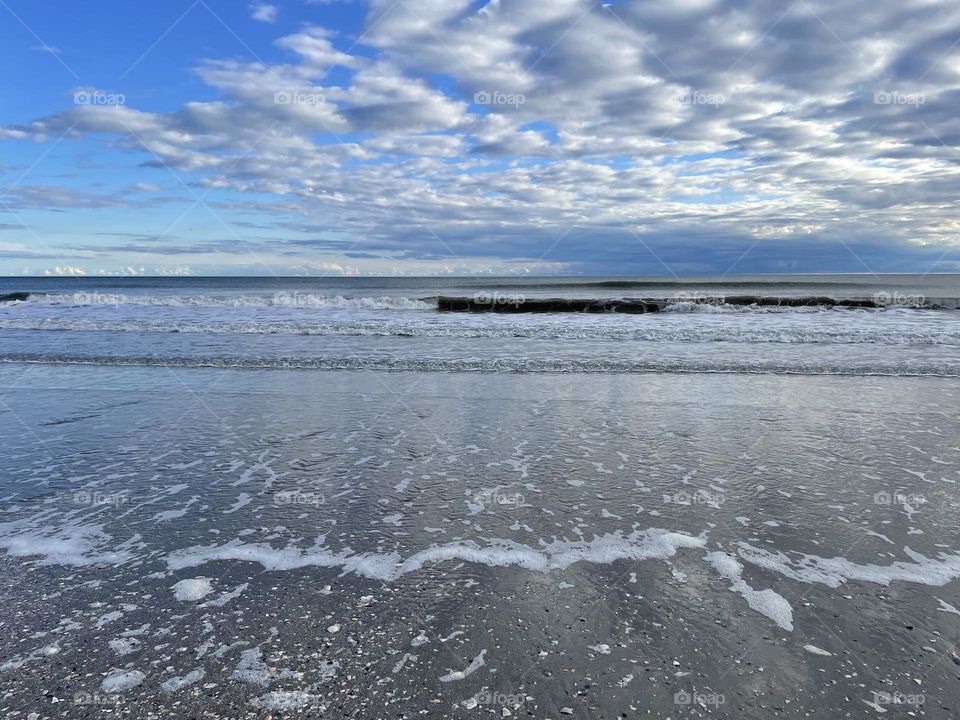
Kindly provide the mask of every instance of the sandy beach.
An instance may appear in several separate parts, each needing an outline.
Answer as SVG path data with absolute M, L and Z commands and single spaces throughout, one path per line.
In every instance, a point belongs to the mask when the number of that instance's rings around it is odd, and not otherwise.
M 948 717 L 957 703 L 956 577 L 960 576 L 955 499 L 958 384 L 952 379 L 640 374 L 566 375 L 211 370 L 7 365 L 0 370 L 11 425 L 2 442 L 9 465 L 1 543 L 5 550 L 3 711 L 16 718 L 70 707 L 70 717 L 129 716 L 260 717 L 271 712 L 330 717 L 474 717 L 478 712 L 537 717 L 769 717 L 771 713 L 816 717 L 843 703 L 850 717 L 869 717 L 907 695 L 929 717 Z

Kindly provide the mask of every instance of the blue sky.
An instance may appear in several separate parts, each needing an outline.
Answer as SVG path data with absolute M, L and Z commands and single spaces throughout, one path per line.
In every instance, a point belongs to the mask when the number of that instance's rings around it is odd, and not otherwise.
M 72 3 L 1 0 L 0 10 L 0 149 L 0 274 L 729 274 L 763 272 L 944 272 L 960 270 L 955 206 L 960 168 L 960 9 L 954 1 L 842 2 L 739 0 L 655 0 L 643 2 L 419 0 L 229 2 L 222 0 Z

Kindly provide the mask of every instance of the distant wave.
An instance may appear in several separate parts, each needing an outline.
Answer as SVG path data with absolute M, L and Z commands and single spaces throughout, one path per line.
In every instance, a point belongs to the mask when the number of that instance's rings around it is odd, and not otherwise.
M 808 287 L 813 288 L 828 285 L 849 286 L 849 279 L 805 281 L 771 280 L 754 279 L 750 280 L 700 280 L 660 278 L 655 280 L 586 280 L 579 282 L 563 283 L 560 287 L 603 287 L 626 288 L 642 288 L 672 286 L 687 288 L 712 288 L 787 287 Z M 524 283 L 511 283 L 511 287 L 526 286 Z M 539 286 L 531 284 L 531 288 Z
M 890 307 L 910 307 L 916 309 L 957 309 L 958 302 L 954 299 L 929 300 L 921 296 L 878 293 L 870 298 L 837 298 L 820 295 L 796 296 L 772 295 L 713 295 L 686 291 L 669 297 L 617 298 L 526 297 L 519 293 L 478 293 L 473 296 L 441 296 L 436 299 L 438 309 L 445 312 L 517 314 L 575 313 L 598 314 L 645 314 L 684 310 L 697 310 L 702 307 L 709 311 L 734 310 L 741 308 L 778 310 L 802 308 L 886 309 Z
M 175 357 L 145 356 L 104 356 L 60 354 L 0 353 L 0 363 L 17 363 L 194 368 L 266 370 L 358 370 L 446 372 L 585 373 L 698 373 L 938 377 L 960 377 L 960 367 L 947 367 L 934 363 L 914 362 L 902 365 L 888 365 L 857 362 L 840 364 L 767 362 L 759 359 L 739 361 L 699 359 L 634 360 L 622 361 L 599 358 L 590 360 L 554 359 L 527 359 L 514 357 L 442 359 L 409 359 L 374 357 L 334 358 Z
M 173 307 L 221 307 L 225 308 L 266 307 L 284 307 L 309 310 L 326 308 L 335 309 L 402 310 L 436 310 L 436 303 L 425 300 L 403 297 L 349 297 L 298 292 L 278 292 L 272 295 L 227 295 L 223 296 L 199 295 L 154 296 L 117 294 L 93 292 L 82 292 L 71 294 L 47 295 L 31 294 L 28 300 L 11 304 L 45 305 L 62 307 L 119 306 L 123 305 Z

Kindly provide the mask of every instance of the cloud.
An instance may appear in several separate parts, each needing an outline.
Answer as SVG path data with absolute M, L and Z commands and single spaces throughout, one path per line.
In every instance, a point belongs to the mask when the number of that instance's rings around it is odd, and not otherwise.
M 57 137 L 100 137 L 130 151 L 145 169 L 169 168 L 217 195 L 211 209 L 245 215 L 277 237 L 273 247 L 285 257 L 346 266 L 347 253 L 391 267 L 521 268 L 527 270 L 682 272 L 927 269 L 954 261 L 960 225 L 954 209 L 960 175 L 960 124 L 954 111 L 960 98 L 960 7 L 953 3 L 881 0 L 870 4 L 805 0 L 788 7 L 773 0 L 664 0 L 603 6 L 584 0 L 562 0 L 539 6 L 519 0 L 371 0 L 364 34 L 357 42 L 312 25 L 276 40 L 280 59 L 270 63 L 223 58 L 200 61 L 194 71 L 210 92 L 165 114 L 118 103 L 79 105 L 0 131 L 0 137 L 49 143 Z M 139 183 L 112 197 L 50 187 L 20 189 L 10 197 L 15 207 L 105 207 L 130 203 L 147 186 Z
M 160 192 L 163 188 L 153 183 L 140 182 L 127 186 L 120 191 L 121 194 L 132 194 L 155 193 Z
M 81 268 L 68 266 L 57 266 L 53 268 L 45 270 L 43 274 L 49 276 L 83 276 L 87 275 L 87 272 Z
M 95 193 L 54 185 L 14 185 L 6 191 L 0 203 L 0 214 L 4 211 L 31 209 L 60 210 L 66 209 L 126 207 L 134 204 L 122 198 L 119 194 Z
M 146 267 L 120 266 L 113 268 L 101 268 L 93 269 L 70 266 L 58 266 L 44 270 L 42 274 L 46 276 L 65 276 L 82 277 L 90 275 L 107 276 L 133 276 L 154 275 L 177 276 L 189 276 L 195 274 L 189 266 L 160 266 L 148 268 Z
M 275 5 L 260 2 L 256 2 L 251 5 L 251 18 L 255 20 L 268 23 L 272 23 L 276 22 L 279 8 Z

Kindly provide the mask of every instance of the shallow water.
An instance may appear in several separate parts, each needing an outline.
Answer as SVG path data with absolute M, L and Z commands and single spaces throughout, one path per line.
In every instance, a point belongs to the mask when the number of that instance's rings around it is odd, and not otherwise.
M 0 494 L 4 613 L 0 634 L 4 711 L 98 718 L 105 709 L 135 717 L 156 713 L 234 717 L 281 711 L 312 717 L 480 717 L 489 712 L 527 717 L 838 717 L 873 717 L 879 712 L 950 718 L 958 705 L 960 534 L 956 484 L 960 476 L 960 384 L 953 378 L 671 374 L 558 374 L 204 369 L 9 363 L 0 367 L 5 468 Z

